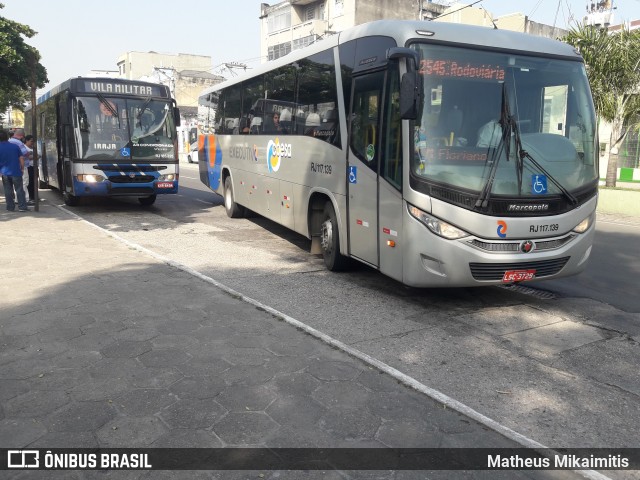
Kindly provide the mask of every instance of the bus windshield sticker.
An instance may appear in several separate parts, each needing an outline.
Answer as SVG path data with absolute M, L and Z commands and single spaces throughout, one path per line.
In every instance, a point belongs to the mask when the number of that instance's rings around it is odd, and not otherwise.
M 547 178 L 545 175 L 541 175 L 535 174 L 537 175 L 532 175 L 531 192 L 533 194 L 538 195 L 547 194 Z
M 375 149 L 374 145 L 370 144 L 369 144 L 366 149 L 366 155 L 367 161 L 371 162 L 374 159 L 375 155 Z
M 130 157 L 131 154 L 130 149 L 131 148 L 124 147 L 122 149 L 121 147 L 120 153 L 122 157 Z
M 357 182 L 357 167 L 353 166 L 349 166 L 349 183 L 354 184 L 358 183 Z

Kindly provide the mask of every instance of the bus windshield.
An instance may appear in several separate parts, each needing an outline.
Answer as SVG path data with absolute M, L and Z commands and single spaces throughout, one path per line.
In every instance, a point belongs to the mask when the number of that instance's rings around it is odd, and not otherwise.
M 75 112 L 74 124 L 77 158 L 96 160 L 129 159 L 145 160 L 174 159 L 175 130 L 170 102 L 166 100 L 157 100 L 150 97 L 134 98 L 111 97 L 99 95 L 95 97 L 79 97 L 74 101 Z
M 573 61 L 482 51 L 463 48 L 415 44 L 421 58 L 420 69 L 424 82 L 424 101 L 413 129 L 414 143 L 411 170 L 413 178 L 420 182 L 442 185 L 464 190 L 479 196 L 500 195 L 515 197 L 550 194 L 564 194 L 594 182 L 597 178 L 596 123 L 584 64 Z

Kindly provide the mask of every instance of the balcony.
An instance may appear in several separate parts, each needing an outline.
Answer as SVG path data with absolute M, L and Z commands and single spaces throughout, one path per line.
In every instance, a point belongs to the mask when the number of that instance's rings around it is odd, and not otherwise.
M 293 25 L 291 28 L 279 30 L 268 35 L 268 45 L 277 45 L 282 43 L 289 42 L 307 37 L 311 35 L 324 36 L 327 27 L 327 23 L 325 20 L 316 19 Z

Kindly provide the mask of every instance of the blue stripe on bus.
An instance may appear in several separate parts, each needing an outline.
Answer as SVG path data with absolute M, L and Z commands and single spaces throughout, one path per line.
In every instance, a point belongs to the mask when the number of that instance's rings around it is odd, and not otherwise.
M 208 168 L 209 185 L 211 189 L 215 190 L 219 189 L 221 177 L 222 155 L 222 151 L 219 144 L 216 140 L 215 135 L 210 135 L 205 137 L 204 149 Z M 211 160 L 211 155 L 215 155 L 213 163 Z

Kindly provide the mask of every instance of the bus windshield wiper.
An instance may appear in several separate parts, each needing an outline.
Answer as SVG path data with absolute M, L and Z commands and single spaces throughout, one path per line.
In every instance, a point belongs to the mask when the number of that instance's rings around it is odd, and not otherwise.
M 146 98 L 137 116 L 138 121 L 142 116 L 143 114 L 146 110 L 148 106 L 151 101 L 151 97 L 150 96 Z
M 481 192 L 475 204 L 475 208 L 479 208 L 486 209 L 489 201 L 494 180 L 497 173 L 498 164 L 504 150 L 506 154 L 507 161 L 509 161 L 510 154 L 511 138 L 513 121 L 509 112 L 509 108 L 505 84 L 503 82 L 502 89 L 502 97 L 501 116 L 499 121 L 502 131 L 502 135 L 499 148 L 495 149 L 491 158 L 491 167 L 487 179 Z
M 112 105 L 102 94 L 98 93 L 97 96 L 100 101 L 111 114 L 113 116 L 117 119 L 118 123 L 118 128 L 120 129 L 121 128 L 120 121 L 118 113 L 114 108 Z
M 524 167 L 524 160 L 526 159 L 534 165 L 542 174 L 546 176 L 549 181 L 555 185 L 558 189 L 569 201 L 573 205 L 577 205 L 578 201 L 575 196 L 570 193 L 564 186 L 535 160 L 523 147 L 521 135 L 517 122 L 513 119 L 513 123 L 512 128 L 515 139 L 517 151 L 517 168 L 518 190 L 520 196 L 522 192 L 522 178 Z

